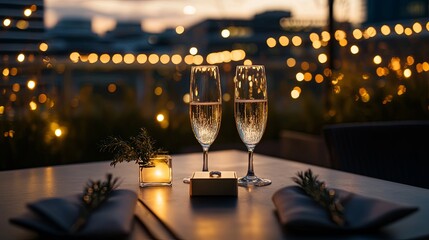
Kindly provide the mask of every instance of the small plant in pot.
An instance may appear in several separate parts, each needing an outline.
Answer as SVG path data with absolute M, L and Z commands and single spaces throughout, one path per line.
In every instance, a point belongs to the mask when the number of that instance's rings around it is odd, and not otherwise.
M 114 167 L 119 163 L 126 162 L 134 162 L 139 165 L 139 181 L 141 187 L 152 186 L 171 186 L 172 172 L 171 158 L 166 151 L 156 148 L 154 139 L 149 134 L 145 128 L 140 128 L 138 135 L 130 137 L 127 141 L 119 137 L 109 137 L 101 144 L 101 151 L 105 151 L 113 153 L 114 155 L 110 165 Z

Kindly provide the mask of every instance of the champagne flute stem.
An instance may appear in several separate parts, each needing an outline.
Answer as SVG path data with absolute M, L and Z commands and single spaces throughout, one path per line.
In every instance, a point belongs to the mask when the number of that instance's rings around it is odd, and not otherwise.
M 203 147 L 203 166 L 202 171 L 208 171 L 208 149 L 207 147 Z
M 247 176 L 255 176 L 254 172 L 253 159 L 253 149 L 249 149 L 248 152 L 248 169 Z

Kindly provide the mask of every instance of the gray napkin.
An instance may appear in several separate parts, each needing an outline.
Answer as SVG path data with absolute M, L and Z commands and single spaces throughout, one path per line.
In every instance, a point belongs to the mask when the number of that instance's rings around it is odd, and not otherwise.
M 98 208 L 91 213 L 85 225 L 78 231 L 72 234 L 69 230 L 78 218 L 80 211 L 80 202 L 78 194 L 62 198 L 50 198 L 42 199 L 27 205 L 30 211 L 18 217 L 11 218 L 10 222 L 19 226 L 35 231 L 43 236 L 58 237 L 73 239 L 93 238 L 112 239 L 125 238 L 130 232 L 137 199 L 137 195 L 131 190 L 120 189 L 111 191 L 109 198 Z
M 337 232 L 369 231 L 376 230 L 384 226 L 407 216 L 418 210 L 417 207 L 399 205 L 395 203 L 373 198 L 369 198 L 342 190 L 334 189 L 344 207 L 344 214 L 347 224 L 342 227 L 335 224 L 330 218 L 329 213 L 310 197 L 298 186 L 289 186 L 278 190 L 273 194 L 272 200 L 276 208 L 279 219 L 282 225 L 286 228 L 290 230 L 300 231 Z

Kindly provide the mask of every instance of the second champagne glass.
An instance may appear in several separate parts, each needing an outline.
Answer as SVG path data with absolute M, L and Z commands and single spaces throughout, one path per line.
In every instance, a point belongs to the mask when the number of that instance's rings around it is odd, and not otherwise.
M 254 172 L 253 161 L 253 153 L 254 149 L 261 139 L 264 133 L 266 126 L 268 111 L 267 88 L 267 82 L 265 73 L 265 69 L 263 65 L 244 65 L 236 67 L 236 74 L 234 80 L 234 115 L 237 129 L 240 137 L 248 149 L 248 170 L 246 176 L 239 178 L 238 183 L 239 186 L 265 186 L 271 184 L 271 180 L 257 177 Z
M 222 112 L 222 102 L 220 78 L 218 67 L 213 65 L 207 65 L 203 66 L 191 66 L 190 89 L 190 93 L 189 114 L 193 133 L 203 149 L 203 164 L 202 171 L 208 171 L 208 154 L 209 148 L 216 138 L 220 129 Z M 189 184 L 190 179 L 186 178 L 182 181 Z

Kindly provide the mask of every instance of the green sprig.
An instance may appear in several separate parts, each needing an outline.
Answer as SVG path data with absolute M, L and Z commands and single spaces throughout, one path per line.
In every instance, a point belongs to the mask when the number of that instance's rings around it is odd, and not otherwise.
M 344 208 L 336 196 L 335 190 L 327 188 L 325 182 L 319 180 L 318 175 L 314 175 L 310 168 L 304 172 L 301 171 L 297 173 L 297 177 L 292 177 L 292 180 L 296 183 L 314 200 L 327 210 L 330 215 L 331 220 L 339 226 L 343 226 L 347 223 L 344 217 Z
M 89 180 L 84 187 L 83 193 L 81 199 L 81 211 L 79 217 L 69 231 L 74 232 L 79 231 L 86 223 L 88 218 L 92 212 L 103 204 L 108 198 L 110 193 L 119 186 L 119 178 L 113 178 L 112 174 L 106 174 L 106 180 L 104 181 L 99 180 L 97 181 Z
M 123 162 L 132 162 L 139 163 L 148 164 L 150 159 L 158 154 L 161 150 L 155 148 L 155 140 L 151 138 L 148 132 L 145 128 L 141 128 L 137 136 L 131 136 L 128 140 L 124 140 L 118 137 L 109 137 L 102 143 L 101 147 L 101 151 L 106 151 L 114 153 L 113 159 L 110 164 L 112 166 L 116 166 L 116 164 Z

